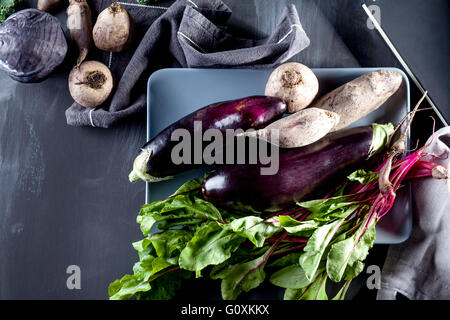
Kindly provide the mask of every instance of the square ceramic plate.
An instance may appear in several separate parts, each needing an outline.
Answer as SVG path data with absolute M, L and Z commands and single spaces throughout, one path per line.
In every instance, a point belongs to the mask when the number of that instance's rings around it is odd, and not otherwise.
M 247 96 L 264 94 L 265 85 L 272 70 L 230 69 L 163 69 L 153 73 L 148 82 L 147 131 L 147 139 L 152 138 L 169 125 L 186 115 L 202 107 L 215 102 L 235 99 Z M 409 184 L 399 192 L 396 202 L 390 213 L 385 216 L 377 225 L 377 231 L 376 244 L 391 244 L 403 242 L 410 236 L 412 225 L 412 214 L 411 193 Z M 389 122 L 396 124 L 410 109 L 408 77 L 400 70 L 393 68 L 384 68 L 399 71 L 403 76 L 404 80 L 400 88 L 387 102 L 374 112 L 356 122 L 351 126 L 361 126 L 376 122 L 380 123 Z M 363 74 L 380 68 L 343 68 L 341 69 L 313 69 L 319 81 L 320 92 L 319 96 Z M 146 203 L 163 199 L 173 193 L 178 187 L 191 178 L 202 176 L 208 169 L 201 169 L 187 172 L 177 175 L 174 179 L 152 184 L 147 184 L 146 193 Z

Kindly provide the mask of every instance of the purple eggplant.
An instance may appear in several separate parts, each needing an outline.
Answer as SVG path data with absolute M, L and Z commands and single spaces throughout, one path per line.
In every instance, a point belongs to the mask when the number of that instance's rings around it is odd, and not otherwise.
M 380 125 L 373 125 L 337 131 L 308 146 L 279 150 L 279 162 L 278 172 L 274 175 L 261 175 L 261 168 L 265 165 L 259 164 L 227 165 L 220 168 L 205 179 L 202 186 L 202 192 L 205 199 L 220 207 L 240 208 L 244 205 L 260 211 L 273 211 L 285 208 L 303 199 L 317 190 L 320 186 L 325 186 L 331 182 L 338 176 L 347 173 L 349 169 L 359 164 L 384 147 L 393 131 L 392 124 Z
M 130 181 L 134 182 L 140 179 L 149 182 L 155 182 L 168 179 L 176 174 L 196 167 L 204 164 L 193 161 L 189 163 L 174 164 L 171 158 L 172 148 L 180 142 L 171 140 L 172 134 L 176 129 L 186 129 L 193 138 L 201 130 L 203 132 L 208 129 L 218 129 L 225 136 L 227 129 L 241 129 L 246 130 L 252 128 L 256 129 L 261 128 L 273 121 L 279 119 L 286 110 L 286 104 L 279 98 L 264 96 L 252 96 L 236 100 L 215 103 L 202 108 L 188 115 L 169 126 L 145 144 L 136 158 L 133 165 L 133 170 L 129 176 Z M 201 128 L 194 126 L 194 122 L 201 121 Z M 194 149 L 191 155 L 194 156 Z

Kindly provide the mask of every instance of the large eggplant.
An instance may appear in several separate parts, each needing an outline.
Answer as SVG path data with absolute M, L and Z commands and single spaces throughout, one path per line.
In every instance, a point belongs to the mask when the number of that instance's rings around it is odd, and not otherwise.
M 188 115 L 169 126 L 145 144 L 136 158 L 133 165 L 133 170 L 129 176 L 130 181 L 134 182 L 140 179 L 149 182 L 155 182 L 168 179 L 176 174 L 194 168 L 200 164 L 194 164 L 194 160 L 190 163 L 174 164 L 171 157 L 172 148 L 180 142 L 171 140 L 172 133 L 177 129 L 185 129 L 194 137 L 199 130 L 216 129 L 220 130 L 224 136 L 227 129 L 241 129 L 246 130 L 251 128 L 258 129 L 279 118 L 286 110 L 286 104 L 279 98 L 264 96 L 252 96 L 236 100 L 215 103 L 202 108 Z M 193 123 L 199 121 L 201 122 L 201 128 L 195 127 Z M 191 152 L 192 157 L 196 152 Z
M 18 12 L 10 16 L 7 20 L 0 24 L 0 68 L 7 72 L 11 78 L 17 81 L 24 82 L 37 82 L 44 79 L 59 65 L 63 62 L 67 52 L 67 43 L 60 25 L 58 19 L 43 11 L 35 9 L 27 9 Z
M 274 175 L 261 175 L 262 164 L 248 164 L 224 166 L 211 174 L 203 181 L 202 192 L 205 199 L 218 206 L 236 208 L 246 205 L 261 211 L 272 211 L 285 208 L 313 193 L 320 187 L 325 185 L 341 174 L 346 172 L 350 168 L 362 162 L 384 147 L 393 131 L 392 124 L 380 125 L 374 125 L 341 130 L 331 134 L 312 144 L 303 147 L 279 150 L 279 163 L 278 172 Z

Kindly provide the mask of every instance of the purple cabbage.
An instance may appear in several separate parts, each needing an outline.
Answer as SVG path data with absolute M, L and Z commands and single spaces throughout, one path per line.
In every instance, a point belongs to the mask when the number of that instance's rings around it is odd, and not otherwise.
M 36 9 L 27 9 L 18 12 L 12 15 L 0 25 L 0 69 L 6 71 L 11 78 L 17 81 L 28 83 L 29 82 L 38 82 L 47 78 L 54 69 L 63 62 L 67 52 L 67 43 L 60 25 L 58 19 L 47 13 Z

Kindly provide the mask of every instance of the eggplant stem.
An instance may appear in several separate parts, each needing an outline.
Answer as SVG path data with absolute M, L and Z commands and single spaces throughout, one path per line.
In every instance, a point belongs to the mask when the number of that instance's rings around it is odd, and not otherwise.
M 141 153 L 135 158 L 133 165 L 133 169 L 129 175 L 129 181 L 133 183 L 139 180 L 142 180 L 148 182 L 157 182 L 167 180 L 172 178 L 172 176 L 165 177 L 159 178 L 161 177 L 154 177 L 150 175 L 146 172 L 147 168 L 147 164 L 152 154 L 152 150 L 148 148 L 142 149 Z

